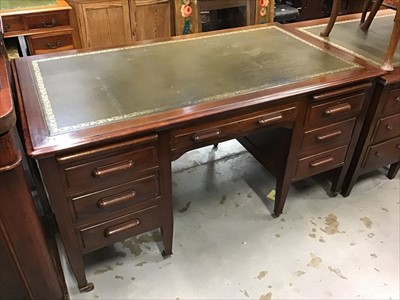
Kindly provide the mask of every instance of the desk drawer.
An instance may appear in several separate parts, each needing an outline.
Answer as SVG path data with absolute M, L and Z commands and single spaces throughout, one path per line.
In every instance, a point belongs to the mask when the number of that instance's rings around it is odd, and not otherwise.
M 363 168 L 373 169 L 377 169 L 387 165 L 395 162 L 400 161 L 400 137 L 375 145 L 368 148 L 364 161 L 362 165 Z
M 297 108 L 294 104 L 287 106 L 272 108 L 266 110 L 239 116 L 211 122 L 205 122 L 196 126 L 176 130 L 171 133 L 171 139 L 172 150 L 196 148 L 197 147 L 219 141 L 233 136 L 237 137 L 250 131 L 272 125 L 293 120 L 296 118 Z
M 352 135 L 354 125 L 356 120 L 357 119 L 354 118 L 327 126 L 314 129 L 305 132 L 302 147 L 302 151 L 305 151 L 335 144 L 342 143 L 349 141 Z
M 25 28 L 23 20 L 21 16 L 5 16 L 3 17 L 2 18 L 3 26 L 5 35 L 11 35 L 15 32 L 25 31 L 24 30 Z
M 64 32 L 48 34 L 33 35 L 28 37 L 28 42 L 31 55 L 40 54 L 44 54 L 54 52 L 74 49 L 72 35 L 72 31 L 67 31 L 69 32 Z
M 315 155 L 309 156 L 299 159 L 298 165 L 295 177 L 295 180 L 299 180 L 331 169 L 339 166 L 343 164 L 347 151 L 347 145 L 330 150 Z
M 378 120 L 377 125 L 374 132 L 372 140 L 373 143 L 379 142 L 393 138 L 400 135 L 400 113 L 393 115 Z
M 27 29 L 47 28 L 51 28 L 59 26 L 68 26 L 69 24 L 69 20 L 68 11 L 58 11 L 60 12 L 42 13 L 25 15 L 24 18 L 27 25 Z
M 306 121 L 306 125 L 314 124 L 319 122 L 335 120 L 340 118 L 349 117 L 357 115 L 360 111 L 362 107 L 365 96 L 365 93 L 360 93 L 333 101 L 327 102 L 326 103 L 313 105 L 308 109 Z
M 386 114 L 395 112 L 400 111 L 400 88 L 396 89 L 390 90 L 387 100 L 383 109 L 383 114 Z
M 138 176 L 138 172 L 146 170 L 156 166 L 157 164 L 156 148 L 152 147 L 145 148 L 116 155 L 112 155 L 99 159 L 68 167 L 64 169 L 66 180 L 66 187 L 72 192 L 83 192 L 87 190 L 97 190 L 100 188 L 108 187 L 130 181 L 134 178 Z
M 83 219 L 94 216 L 100 216 L 150 200 L 160 195 L 160 189 L 158 173 L 156 173 L 143 178 L 107 189 L 98 191 L 90 194 L 86 194 L 82 196 L 72 198 L 72 202 L 76 219 Z
M 76 229 L 76 233 L 80 238 L 82 250 L 83 248 L 85 253 L 92 251 L 141 233 L 147 231 L 160 227 L 161 216 L 159 206 L 155 206 L 136 212 L 132 213 L 97 224 L 90 226 Z

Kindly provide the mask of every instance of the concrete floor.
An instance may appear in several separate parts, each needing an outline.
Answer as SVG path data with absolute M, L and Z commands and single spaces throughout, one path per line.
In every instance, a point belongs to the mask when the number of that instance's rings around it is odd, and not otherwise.
M 373 172 L 359 181 L 348 198 L 328 198 L 329 182 L 321 176 L 296 183 L 291 187 L 282 216 L 272 218 L 273 201 L 267 196 L 274 188 L 275 180 L 236 140 L 219 144 L 218 150 L 208 147 L 189 152 L 173 163 L 174 233 L 173 255 L 164 260 L 160 254 L 160 235 L 158 231 L 149 232 L 85 256 L 86 273 L 89 282 L 93 282 L 96 288 L 88 293 L 79 293 L 64 254 L 62 260 L 71 299 L 399 299 L 399 175 L 393 180 L 388 180 L 382 171 Z

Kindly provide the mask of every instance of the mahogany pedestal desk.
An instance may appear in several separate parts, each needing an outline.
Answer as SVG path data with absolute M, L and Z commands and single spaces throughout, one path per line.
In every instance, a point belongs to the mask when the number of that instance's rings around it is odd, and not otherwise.
M 173 233 L 171 161 L 190 150 L 237 137 L 277 178 L 275 213 L 281 214 L 291 182 L 330 170 L 336 170 L 332 188 L 333 193 L 339 192 L 357 141 L 376 78 L 382 75 L 383 71 L 337 49 L 330 49 L 322 41 L 311 43 L 288 32 L 279 25 L 260 25 L 246 28 L 171 38 L 162 42 L 88 52 L 80 50 L 19 59 L 15 64 L 16 80 L 27 154 L 36 159 L 54 212 L 69 261 L 81 290 L 90 290 L 94 286 L 86 281 L 82 255 L 149 230 L 160 228 L 164 245 L 164 254 L 171 255 Z
M 391 165 L 387 177 L 393 179 L 398 171 L 400 164 L 400 54 L 398 50 L 394 55 L 393 62 L 394 70 L 384 75 L 378 80 L 357 146 L 347 175 L 343 185 L 342 196 L 348 196 L 360 175 Z M 390 40 L 395 13 L 391 11 L 378 11 L 367 33 L 359 27 L 360 14 L 339 17 L 329 37 L 320 37 L 319 33 L 325 26 L 327 19 L 294 24 L 290 25 L 298 31 L 319 39 L 361 58 L 373 65 L 381 66 L 385 60 L 387 46 Z

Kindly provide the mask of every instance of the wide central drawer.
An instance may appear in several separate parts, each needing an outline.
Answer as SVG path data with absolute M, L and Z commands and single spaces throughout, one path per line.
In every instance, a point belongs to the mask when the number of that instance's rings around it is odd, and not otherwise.
M 297 108 L 296 103 L 294 104 L 267 109 L 243 115 L 231 117 L 220 120 L 209 122 L 203 122 L 197 125 L 175 130 L 171 132 L 171 147 L 172 151 L 185 149 L 186 150 L 199 147 L 229 138 L 241 136 L 256 129 L 294 120 L 297 112 Z

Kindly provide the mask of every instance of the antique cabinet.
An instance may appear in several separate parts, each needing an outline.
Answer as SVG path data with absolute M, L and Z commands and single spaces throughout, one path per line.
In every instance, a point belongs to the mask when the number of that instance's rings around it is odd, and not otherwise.
M 68 0 L 69 4 L 72 6 L 73 10 L 71 17 L 72 24 L 76 30 L 74 37 L 76 44 L 84 48 L 95 47 L 104 47 L 127 44 L 133 41 L 130 18 L 129 5 L 128 0 L 113 0 L 109 1 L 97 0 Z
M 171 36 L 171 9 L 169 0 L 130 0 L 131 21 L 134 35 L 137 41 L 145 40 Z
M 101 0 L 67 0 L 73 9 L 71 15 L 72 26 L 76 29 L 74 36 L 74 41 L 81 48 L 119 46 L 129 44 L 136 41 L 167 37 L 171 35 L 171 25 L 170 0 L 113 0 L 109 1 Z

